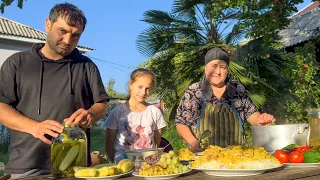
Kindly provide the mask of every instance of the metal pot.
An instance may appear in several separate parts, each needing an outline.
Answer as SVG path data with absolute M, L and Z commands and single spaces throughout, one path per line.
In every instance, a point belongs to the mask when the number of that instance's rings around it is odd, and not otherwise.
M 285 125 L 281 125 L 261 126 L 251 126 L 251 127 L 253 146 L 258 147 L 264 147 L 269 153 L 273 153 L 275 150 L 280 149 L 290 144 L 295 144 L 303 146 L 307 145 L 309 128 L 308 124 L 289 124 Z

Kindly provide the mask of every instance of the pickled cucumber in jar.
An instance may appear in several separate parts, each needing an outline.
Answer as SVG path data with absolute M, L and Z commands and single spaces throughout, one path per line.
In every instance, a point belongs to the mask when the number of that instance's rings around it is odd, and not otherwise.
M 77 127 L 71 127 L 71 123 L 65 123 L 64 132 L 60 134 L 56 139 L 55 137 L 51 146 L 51 171 L 52 175 L 56 178 L 69 177 L 74 176 L 74 172 L 73 167 L 78 166 L 87 167 L 87 138 L 85 132 L 81 128 Z

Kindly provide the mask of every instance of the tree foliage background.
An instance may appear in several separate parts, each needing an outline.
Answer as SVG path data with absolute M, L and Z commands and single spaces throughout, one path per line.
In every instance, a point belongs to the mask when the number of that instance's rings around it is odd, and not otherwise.
M 3 15 L 5 8 L 5 7 L 10 5 L 16 0 L 1 0 L 2 2 L 0 6 L 0 10 Z M 16 1 L 17 3 L 17 8 L 18 6 L 21 10 L 23 6 L 23 2 L 28 0 L 18 0 Z
M 148 68 L 156 74 L 158 83 L 155 91 L 167 104 L 170 109 L 166 118 L 171 122 L 174 118 L 176 108 L 185 90 L 190 84 L 200 80 L 203 74 L 204 66 L 204 56 L 208 49 L 218 46 L 223 47 L 228 47 L 233 55 L 233 61 L 229 64 L 230 75 L 241 82 L 249 91 L 249 95 L 253 102 L 263 111 L 268 111 L 280 118 L 288 119 L 292 109 L 288 106 L 289 102 L 283 100 L 284 95 L 291 94 L 286 100 L 298 103 L 297 93 L 292 82 L 297 78 L 295 71 L 300 68 L 301 62 L 296 61 L 298 57 L 305 58 L 297 53 L 287 54 L 279 41 L 278 32 L 290 23 L 290 16 L 297 11 L 296 5 L 304 1 L 302 0 L 219 0 L 175 0 L 172 6 L 172 12 L 153 10 L 145 11 L 142 20 L 150 25 L 137 37 L 137 49 L 145 56 L 150 58 L 141 65 Z M 237 44 L 245 38 L 252 41 L 242 46 Z M 306 78 L 315 79 L 314 73 Z M 313 62 L 312 67 L 319 65 Z M 301 117 L 298 121 L 306 120 Z

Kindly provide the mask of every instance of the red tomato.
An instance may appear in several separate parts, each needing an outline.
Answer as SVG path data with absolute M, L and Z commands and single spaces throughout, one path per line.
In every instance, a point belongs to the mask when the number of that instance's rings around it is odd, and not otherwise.
M 304 157 L 302 152 L 296 151 L 294 151 L 290 153 L 289 158 L 289 162 L 294 163 L 303 163 L 304 161 Z
M 280 150 L 276 150 L 274 154 L 275 157 L 279 160 L 281 164 L 286 163 L 289 161 L 289 155 L 284 151 Z

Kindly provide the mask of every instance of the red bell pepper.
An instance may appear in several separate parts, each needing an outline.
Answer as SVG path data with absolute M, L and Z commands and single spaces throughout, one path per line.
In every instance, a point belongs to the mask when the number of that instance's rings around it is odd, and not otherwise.
M 299 146 L 301 147 L 292 148 L 286 151 L 288 155 L 291 153 L 295 151 L 302 152 L 302 153 L 308 151 L 312 149 L 312 146 Z
M 296 151 L 303 152 L 305 152 L 311 150 L 312 147 L 310 146 L 303 146 L 296 148 Z

